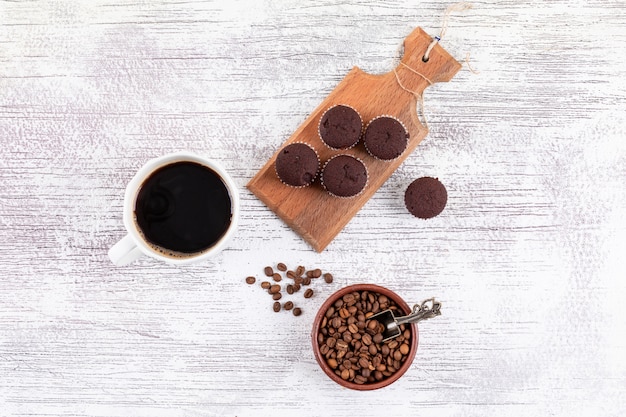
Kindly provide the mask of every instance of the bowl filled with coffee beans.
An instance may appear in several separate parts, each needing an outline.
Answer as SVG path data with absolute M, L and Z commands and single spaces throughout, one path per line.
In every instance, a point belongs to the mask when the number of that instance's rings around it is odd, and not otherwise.
M 372 390 L 385 387 L 399 379 L 409 368 L 415 356 L 418 345 L 418 329 L 415 323 L 398 324 L 394 337 L 389 338 L 384 325 L 376 319 L 381 313 L 399 317 L 411 315 L 412 310 L 403 299 L 389 289 L 371 284 L 356 284 L 341 289 L 329 297 L 320 308 L 315 318 L 311 335 L 314 355 L 322 370 L 334 381 L 344 387 L 357 390 Z

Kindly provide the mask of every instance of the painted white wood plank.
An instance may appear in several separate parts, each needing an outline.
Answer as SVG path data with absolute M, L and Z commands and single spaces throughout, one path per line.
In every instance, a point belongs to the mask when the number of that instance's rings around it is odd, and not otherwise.
M 431 131 L 427 138 L 323 253 L 317 254 L 247 190 L 244 185 L 354 65 L 374 74 L 389 71 L 397 61 L 402 40 L 417 25 L 437 35 L 447 2 L 374 1 L 100 1 L 0 1 L 0 301 L 0 414 L 8 416 L 244 416 L 395 415 L 482 416 L 487 415 L 622 416 L 626 410 L 625 316 L 626 181 L 626 34 L 626 4 L 622 1 L 480 1 L 468 12 L 453 15 L 442 45 L 462 62 L 467 52 L 478 75 L 464 69 L 450 82 L 427 89 L 425 109 Z M 106 258 L 107 249 L 124 235 L 121 213 L 124 186 L 145 160 L 182 149 L 209 155 L 227 167 L 242 190 L 241 227 L 229 248 L 214 260 L 190 267 L 172 267 L 145 258 L 130 267 L 114 268 Z M 388 389 L 365 393 L 339 389 L 316 365 L 308 340 L 315 311 L 334 290 L 355 282 L 372 282 L 391 288 L 411 303 L 435 295 L 444 302 L 443 316 L 420 326 L 420 350 L 409 372 Z M 272 313 L 269 297 L 243 278 L 279 261 L 321 268 L 334 274 L 334 284 L 316 284 L 317 295 L 304 303 L 302 317 Z M 437 175 L 449 190 L 449 204 L 440 216 L 425 222 L 412 218 L 401 204 L 404 190 L 414 178 Z

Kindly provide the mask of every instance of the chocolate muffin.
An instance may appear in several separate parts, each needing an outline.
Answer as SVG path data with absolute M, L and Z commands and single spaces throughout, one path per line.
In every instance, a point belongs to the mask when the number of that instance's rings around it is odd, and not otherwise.
M 445 187 L 438 179 L 430 177 L 422 177 L 412 182 L 408 187 L 405 193 L 405 205 L 410 213 L 419 218 L 426 219 L 434 217 L 442 212 L 447 202 L 447 192 Z
M 319 159 L 315 150 L 310 146 L 306 144 L 297 142 L 286 146 L 278 153 L 275 163 L 275 169 L 279 178 L 284 184 L 295 187 L 302 187 L 310 185 L 314 180 L 319 170 Z
M 367 170 L 362 161 L 352 156 L 342 154 L 331 158 L 325 165 L 321 174 L 321 180 L 324 187 L 330 194 L 339 197 L 352 197 L 358 195 L 364 188 L 367 182 L 368 177 Z
M 327 110 L 321 117 L 318 129 L 320 137 L 325 144 L 333 150 L 350 148 L 356 145 L 360 139 L 363 125 L 362 120 L 358 112 L 351 107 L 346 105 L 335 105 Z
M 371 121 L 366 128 L 364 135 L 364 144 L 369 154 L 378 159 L 388 161 L 398 158 L 403 153 L 407 146 L 409 135 L 403 124 L 395 118 L 390 116 L 379 116 Z

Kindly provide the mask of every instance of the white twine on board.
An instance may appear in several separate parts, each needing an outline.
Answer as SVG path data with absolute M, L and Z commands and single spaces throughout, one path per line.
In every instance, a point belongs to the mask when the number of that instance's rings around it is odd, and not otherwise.
M 432 50 L 435 46 L 444 36 L 448 26 L 450 15 L 454 12 L 464 11 L 472 8 L 472 4 L 467 2 L 460 2 L 450 5 L 445 11 L 442 24 L 439 35 L 435 36 L 427 48 L 422 58 L 423 62 L 428 62 Z M 404 86 L 401 81 L 396 68 L 393 71 L 399 86 L 404 90 L 414 95 L 418 101 L 424 122 L 425 127 L 428 129 L 428 124 L 424 109 L 424 101 L 423 94 L 417 92 L 409 89 Z M 433 82 L 423 74 L 400 61 L 400 64 L 425 80 L 429 85 L 433 85 Z M 472 73 L 478 73 L 469 65 L 469 53 L 467 53 L 465 62 Z
M 428 123 L 425 115 L 424 106 L 424 100 L 423 95 L 404 86 L 401 81 L 396 68 L 395 67 L 393 71 L 396 78 L 397 83 L 402 89 L 415 96 L 419 103 L 425 127 L 428 129 Z M 400 62 L 400 66 L 401 65 L 408 69 L 417 75 L 421 76 L 430 86 L 434 83 L 421 73 L 415 70 L 402 62 Z
M 429 60 L 430 54 L 432 50 L 435 46 L 444 36 L 448 26 L 449 22 L 450 15 L 454 12 L 459 12 L 467 10 L 472 8 L 472 4 L 465 2 L 460 2 L 451 5 L 447 8 L 444 14 L 443 19 L 442 26 L 439 35 L 434 37 L 432 42 L 429 45 L 422 59 L 425 63 Z

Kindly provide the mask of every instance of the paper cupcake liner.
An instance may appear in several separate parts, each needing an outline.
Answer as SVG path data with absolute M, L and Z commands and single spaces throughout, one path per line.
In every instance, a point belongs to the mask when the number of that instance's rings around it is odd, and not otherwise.
M 320 181 L 323 188 L 328 194 L 334 197 L 345 199 L 351 199 L 358 196 L 363 193 L 363 192 L 367 187 L 369 183 L 369 172 L 366 165 L 363 160 L 353 155 L 345 154 L 342 153 L 334 156 L 327 160 L 322 168 L 320 172 Z M 324 183 L 323 178 L 323 174 L 326 167 L 328 163 L 339 156 L 348 156 L 358 161 L 362 164 L 365 169 L 366 175 L 366 181 L 361 190 L 357 193 L 353 195 L 349 196 L 342 196 L 335 194 L 328 190 L 327 186 Z
M 403 122 L 399 119 L 397 117 L 386 114 L 381 115 L 377 116 L 370 120 L 367 124 L 363 130 L 362 138 L 364 146 L 368 154 L 377 160 L 385 162 L 391 162 L 401 157 L 407 149 L 409 140 L 409 134 L 408 130 Z M 373 154 L 367 146 L 365 139 L 365 135 L 370 124 L 378 119 L 382 118 L 390 118 L 395 120 L 400 123 L 406 134 L 406 143 L 404 148 L 401 153 L 397 156 L 391 159 L 383 159 Z
M 364 123 L 363 118 L 359 112 L 353 107 L 347 104 L 340 103 L 331 106 L 327 108 L 320 118 L 318 124 L 318 136 L 325 147 L 331 150 L 336 151 L 343 151 L 351 149 L 357 145 L 360 141 L 364 132 L 363 127 Z M 336 148 L 331 146 L 325 142 L 322 136 L 321 131 L 321 124 L 322 120 L 328 111 L 338 106 L 342 106 L 347 107 L 355 111 L 359 118 L 361 123 L 361 130 L 358 138 L 355 143 L 350 146 L 346 148 Z
M 321 175 L 321 164 L 319 155 L 313 146 L 307 143 L 300 141 L 296 141 L 284 146 L 278 151 L 280 152 L 287 147 L 294 144 L 300 144 L 305 145 L 315 152 L 317 159 L 317 168 L 314 176 L 311 182 L 305 185 L 295 186 L 287 183 L 283 181 L 278 172 L 276 166 L 276 161 L 274 161 L 274 170 L 279 181 L 284 185 L 288 187 L 295 188 L 303 188 L 311 186 L 315 181 L 316 178 Z

